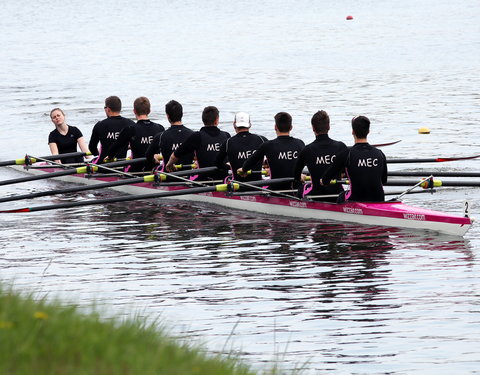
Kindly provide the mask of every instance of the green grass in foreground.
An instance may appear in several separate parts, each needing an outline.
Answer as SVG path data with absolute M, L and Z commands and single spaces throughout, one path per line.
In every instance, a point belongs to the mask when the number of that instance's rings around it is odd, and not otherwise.
M 174 340 L 159 332 L 157 327 L 135 320 L 124 322 L 108 321 L 102 320 L 98 313 L 93 312 L 87 315 L 79 313 L 75 307 L 66 307 L 57 302 L 36 301 L 31 297 L 24 297 L 0 287 L 0 374 L 11 375 L 17 374 L 56 375 L 109 374 L 136 375 L 163 374 L 194 375 L 206 374 L 210 375 L 223 374 L 256 374 L 235 358 L 205 355 L 201 349 Z M 271 369 L 270 374 L 278 373 Z

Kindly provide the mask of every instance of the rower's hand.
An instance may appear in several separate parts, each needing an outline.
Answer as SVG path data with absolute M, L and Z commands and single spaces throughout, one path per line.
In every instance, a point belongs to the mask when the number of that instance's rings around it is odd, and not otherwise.
M 174 162 L 168 162 L 165 167 L 165 168 L 167 171 L 168 172 L 172 172 L 176 171 L 176 168 Z
M 300 179 L 303 184 L 304 182 L 305 184 L 306 180 L 307 175 L 303 174 L 301 174 L 301 179 Z
M 243 168 L 239 168 L 238 170 L 237 168 L 237 174 L 242 177 L 246 177 L 247 176 L 247 172 L 242 169 Z
M 325 185 L 322 179 L 320 179 L 320 184 L 321 186 L 325 186 Z
M 161 164 L 160 163 L 163 159 L 162 155 L 160 154 L 156 154 L 152 157 L 154 158 L 154 162 L 157 164 Z

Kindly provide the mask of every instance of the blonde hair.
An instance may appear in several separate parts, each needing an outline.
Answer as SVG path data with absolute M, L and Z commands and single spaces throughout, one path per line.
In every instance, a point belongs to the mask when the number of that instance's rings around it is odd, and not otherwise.
M 64 117 L 65 115 L 65 114 L 62 109 L 58 108 L 55 108 L 51 110 L 50 113 L 50 118 L 52 118 L 52 116 L 53 112 L 58 111 L 60 111 Z

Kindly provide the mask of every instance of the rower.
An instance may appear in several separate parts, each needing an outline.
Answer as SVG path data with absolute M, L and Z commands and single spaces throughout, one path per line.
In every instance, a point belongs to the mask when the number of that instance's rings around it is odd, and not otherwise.
M 345 170 L 350 183 L 350 190 L 346 193 L 344 199 L 352 201 L 366 201 L 371 202 L 380 201 L 384 201 L 385 197 L 383 186 L 387 181 L 387 163 L 386 158 L 382 151 L 370 145 L 367 140 L 367 136 L 370 128 L 370 120 L 364 116 L 356 116 L 351 120 L 352 128 L 352 132 L 355 143 L 353 147 L 338 154 L 330 167 L 325 173 L 319 182 L 323 185 L 327 185 L 339 173 Z
M 263 136 L 251 133 L 250 132 L 251 123 L 249 114 L 245 112 L 239 112 L 235 114 L 233 125 L 236 135 L 228 139 L 221 145 L 220 150 L 215 163 L 218 168 L 229 169 L 228 165 L 223 161 L 228 160 L 235 180 L 244 182 L 262 179 L 261 168 L 262 170 L 262 159 L 253 167 L 254 172 L 244 178 L 237 174 L 237 170 L 241 168 L 246 159 L 256 151 L 260 145 L 268 140 Z
M 55 126 L 54 130 L 49 133 L 48 144 L 52 155 L 71 153 L 77 152 L 77 143 L 81 150 L 81 151 L 87 153 L 88 149 L 81 131 L 77 127 L 66 124 L 65 115 L 63 110 L 59 108 L 53 108 L 50 113 L 50 119 Z M 62 163 L 66 164 L 73 163 L 82 163 L 85 159 L 81 156 L 76 156 L 61 160 L 55 160 L 56 163 Z
M 163 126 L 149 120 L 148 116 L 151 110 L 151 107 L 149 99 L 145 97 L 139 97 L 134 102 L 134 113 L 138 122 L 127 127 L 119 134 L 118 138 L 110 148 L 106 159 L 111 159 L 119 156 L 123 151 L 126 146 L 130 145 L 132 156 L 132 158 L 140 158 L 144 157 L 148 147 L 152 142 L 155 135 L 165 130 Z M 151 170 L 151 166 L 147 165 L 147 163 L 132 164 L 129 170 L 131 172 L 143 171 L 145 167 Z
M 174 100 L 170 100 L 165 106 L 165 111 L 170 127 L 165 131 L 157 134 L 148 148 L 145 155 L 148 163 L 159 164 L 163 158 L 165 165 L 173 152 L 178 149 L 181 144 L 193 133 L 193 130 L 183 125 L 182 121 L 183 113 L 183 108 L 181 104 Z M 193 164 L 194 153 L 191 152 L 178 159 L 178 164 Z
M 256 152 L 251 155 L 243 164 L 243 165 L 237 172 L 240 176 L 245 176 L 248 170 L 250 170 L 265 158 L 268 163 L 270 171 L 270 175 L 272 179 L 288 177 L 293 177 L 296 161 L 300 152 L 305 145 L 302 140 L 289 136 L 292 129 L 292 119 L 291 115 L 285 112 L 280 112 L 275 115 L 275 131 L 277 135 L 276 139 L 268 141 L 260 145 Z M 283 189 L 292 189 L 292 183 L 287 183 L 280 186 L 276 185 L 276 188 Z
M 202 113 L 202 121 L 204 125 L 200 130 L 190 135 L 180 147 L 172 153 L 165 167 L 168 172 L 172 172 L 176 170 L 175 165 L 181 158 L 190 153 L 194 152 L 196 156 L 198 165 L 201 168 L 215 166 L 216 157 L 220 149 L 221 144 L 231 137 L 228 132 L 223 131 L 218 128 L 219 120 L 219 112 L 217 108 L 213 106 L 206 106 Z M 206 175 L 201 175 L 207 178 L 216 180 L 223 179 L 228 175 L 225 171 L 219 170 Z
M 307 166 L 312 182 L 310 191 L 303 190 L 302 195 L 333 195 L 341 193 L 344 188 L 339 184 L 323 186 L 320 183 L 320 179 L 333 162 L 337 154 L 348 150 L 347 146 L 342 142 L 331 139 L 328 135 L 330 128 L 330 118 L 326 111 L 321 110 L 315 113 L 311 119 L 312 130 L 316 137 L 314 141 L 306 146 L 300 153 L 295 168 L 294 176 L 297 181 L 304 181 L 305 175 L 302 174 L 303 168 Z M 322 200 L 335 202 L 337 198 L 322 198 Z M 340 172 L 335 178 L 337 179 L 341 178 Z
M 95 162 L 99 164 L 107 157 L 107 153 L 109 149 L 113 144 L 123 129 L 135 123 L 131 120 L 120 115 L 122 104 L 120 98 L 116 96 L 108 96 L 105 100 L 104 110 L 107 118 L 101 121 L 97 122 L 93 128 L 88 147 L 90 151 L 93 155 L 99 155 Z M 125 158 L 127 153 L 128 145 L 127 145 L 117 152 L 118 157 Z M 100 152 L 98 149 L 98 145 L 100 142 Z

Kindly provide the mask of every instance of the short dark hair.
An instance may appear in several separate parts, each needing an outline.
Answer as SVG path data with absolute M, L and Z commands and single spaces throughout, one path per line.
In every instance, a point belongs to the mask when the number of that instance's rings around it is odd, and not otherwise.
M 149 99 L 146 97 L 142 96 L 135 99 L 133 106 L 134 106 L 134 110 L 137 115 L 147 115 L 150 113 L 151 107 Z
M 213 126 L 216 120 L 219 116 L 219 110 L 214 106 L 209 106 L 205 107 L 202 113 L 202 120 L 205 126 Z
M 352 128 L 357 138 L 366 138 L 369 132 L 370 125 L 370 121 L 367 117 L 363 116 L 357 116 L 352 119 Z
M 323 110 L 319 110 L 321 111 L 318 111 L 313 115 L 311 120 L 311 124 L 315 133 L 320 134 L 327 134 L 330 128 L 330 122 L 329 115 Z
M 289 114 L 285 112 L 278 112 L 274 117 L 277 128 L 280 132 L 289 132 L 292 128 L 292 116 Z
M 120 112 L 122 108 L 122 104 L 120 98 L 116 96 L 110 96 L 105 99 L 105 107 L 109 107 L 112 112 Z
M 170 122 L 177 122 L 182 120 L 183 114 L 183 109 L 182 105 L 178 102 L 174 100 L 170 100 L 165 106 L 165 111 L 169 118 Z

